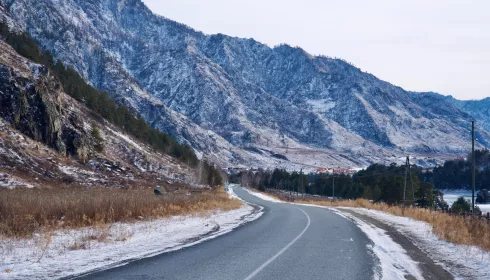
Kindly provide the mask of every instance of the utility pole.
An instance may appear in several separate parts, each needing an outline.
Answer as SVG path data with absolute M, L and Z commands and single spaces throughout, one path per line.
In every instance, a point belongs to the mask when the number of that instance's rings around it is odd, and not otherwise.
M 404 182 L 403 201 L 405 205 L 406 203 L 406 193 L 407 181 L 407 177 L 411 178 L 410 179 L 412 195 L 412 205 L 415 206 L 415 198 L 414 193 L 413 180 L 411 174 L 411 167 L 410 163 L 409 156 L 407 156 L 406 160 L 405 177 Z
M 409 174 L 410 178 L 412 194 L 412 204 L 415 208 L 415 199 L 414 192 L 413 179 L 411 175 L 411 167 L 409 159 L 409 157 L 407 157 L 408 165 Z
M 335 177 L 333 173 L 332 178 L 333 186 L 332 201 L 335 197 L 335 184 L 334 179 Z
M 403 203 L 405 206 L 406 202 L 406 187 L 408 171 L 408 157 L 407 155 L 405 170 L 404 186 L 403 197 Z
M 475 151 L 474 147 L 475 143 L 475 130 L 474 128 L 475 122 L 473 119 L 472 124 L 472 213 L 474 213 L 475 209 Z
M 303 187 L 304 189 L 303 182 L 303 172 L 301 167 L 301 169 L 299 178 L 300 182 L 298 183 L 300 183 L 298 187 L 299 188 L 297 193 L 297 197 L 299 197 L 299 193 L 300 191 L 303 192 Z

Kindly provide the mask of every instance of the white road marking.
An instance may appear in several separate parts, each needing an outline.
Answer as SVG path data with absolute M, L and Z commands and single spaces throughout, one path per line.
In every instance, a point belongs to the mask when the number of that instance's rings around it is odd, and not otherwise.
M 305 227 L 301 233 L 276 254 L 271 258 L 263 264 L 243 280 L 249 280 L 253 278 L 255 276 L 278 257 L 282 254 L 300 238 L 306 231 L 309 227 L 311 222 L 310 218 L 307 213 L 303 210 L 299 208 L 298 209 L 300 210 L 305 214 L 308 220 L 306 227 Z

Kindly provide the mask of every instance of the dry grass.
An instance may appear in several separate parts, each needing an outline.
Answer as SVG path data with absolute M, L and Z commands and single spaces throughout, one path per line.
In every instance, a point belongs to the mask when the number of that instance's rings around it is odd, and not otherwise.
M 221 190 L 205 190 L 201 192 L 194 192 L 190 195 L 184 193 L 155 196 L 152 189 L 138 190 L 105 189 L 99 188 L 90 189 L 82 188 L 64 188 L 44 189 L 40 188 L 30 189 L 19 188 L 14 190 L 0 189 L 0 236 L 13 237 L 30 237 L 34 232 L 46 229 L 75 228 L 102 225 L 117 222 L 124 222 L 150 218 L 161 218 L 176 215 L 203 214 L 215 209 L 228 210 L 239 208 L 242 203 L 237 200 L 228 198 L 227 194 Z M 104 239 L 103 235 L 94 237 L 95 239 Z
M 349 200 L 327 200 L 323 199 L 313 200 L 300 200 L 296 199 L 295 202 L 300 203 L 334 207 L 339 207 L 339 206 L 371 209 L 385 212 L 398 216 L 411 218 L 415 220 L 426 222 L 433 227 L 432 232 L 441 239 L 457 244 L 476 246 L 486 251 L 490 251 L 490 225 L 488 221 L 484 219 L 479 220 L 477 219 L 464 218 L 460 216 L 449 215 L 449 214 L 422 208 L 417 208 L 411 207 L 405 208 L 398 206 L 392 206 L 382 203 L 373 203 L 365 199 Z M 266 193 L 262 193 L 283 201 L 288 200 L 288 196 Z

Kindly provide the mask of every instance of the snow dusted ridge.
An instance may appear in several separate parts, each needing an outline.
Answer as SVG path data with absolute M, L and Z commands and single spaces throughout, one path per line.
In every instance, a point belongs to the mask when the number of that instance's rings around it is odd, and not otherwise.
M 69 1 L 41 0 L 35 1 L 13 0 L 0 0 L 0 19 L 5 19 L 12 28 L 27 32 L 58 59 L 77 70 L 87 81 L 134 109 L 155 127 L 174 136 L 181 142 L 189 144 L 207 159 L 224 166 L 299 169 L 334 166 L 361 167 L 380 162 L 387 164 L 408 153 L 419 156 L 418 164 L 434 166 L 446 157 L 454 158 L 467 153 L 469 121 L 475 118 L 482 124 L 488 119 L 488 100 L 469 104 L 434 93 L 409 92 L 379 79 L 342 60 L 311 55 L 299 48 L 283 45 L 271 48 L 252 39 L 234 38 L 220 34 L 207 35 L 181 24 L 153 14 L 141 1 L 101 0 Z M 477 147 L 490 147 L 490 132 L 481 128 L 478 139 Z
M 177 250 L 211 239 L 229 232 L 243 224 L 256 219 L 261 216 L 262 212 L 249 205 L 245 205 L 238 209 L 226 212 L 217 211 L 206 216 L 179 216 L 168 219 L 149 221 L 141 221 L 133 224 L 127 223 L 117 223 L 105 228 L 88 228 L 76 230 L 65 230 L 57 231 L 51 234 L 37 235 L 31 239 L 0 239 L 0 279 L 50 279 L 78 275 L 115 266 L 124 265 L 131 261 L 156 255 L 166 252 Z

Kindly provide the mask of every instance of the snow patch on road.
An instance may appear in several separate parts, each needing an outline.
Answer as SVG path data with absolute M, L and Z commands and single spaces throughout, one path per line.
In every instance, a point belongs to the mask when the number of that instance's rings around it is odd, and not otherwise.
M 224 234 L 243 224 L 256 219 L 261 216 L 262 212 L 249 205 L 245 205 L 238 209 L 226 212 L 216 211 L 205 216 L 181 216 L 150 221 L 142 221 L 134 223 L 116 223 L 104 228 L 88 228 L 73 230 L 61 230 L 48 234 L 36 234 L 33 238 L 25 239 L 0 238 L 0 279 L 51 279 L 72 276 L 123 265 L 131 261 L 181 249 Z

